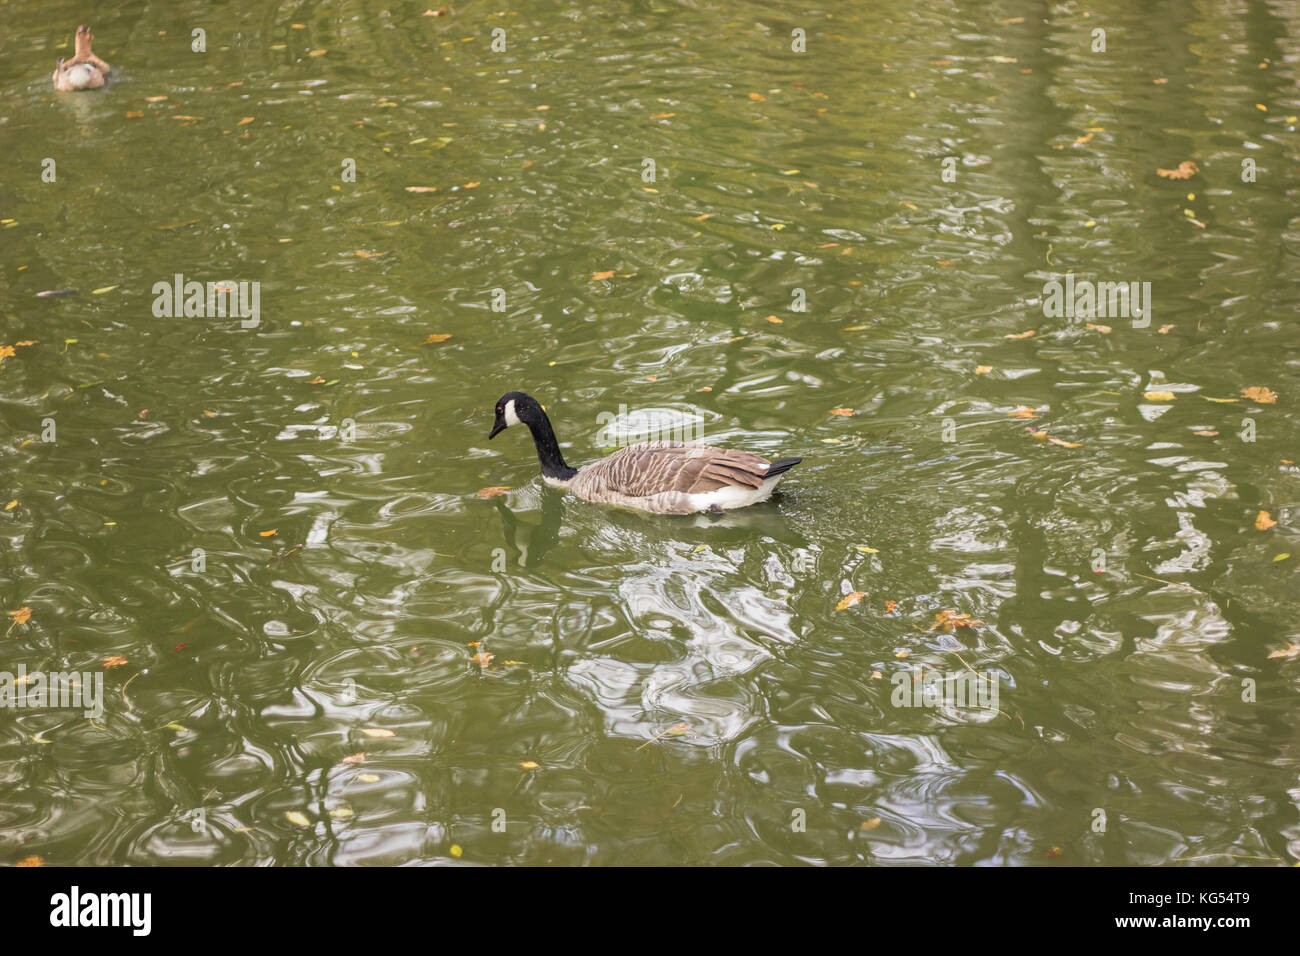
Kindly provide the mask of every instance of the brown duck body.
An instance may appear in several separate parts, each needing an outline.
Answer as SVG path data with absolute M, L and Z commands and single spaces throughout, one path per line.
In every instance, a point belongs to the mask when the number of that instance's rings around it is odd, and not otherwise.
M 104 86 L 111 70 L 108 64 L 93 53 L 91 47 L 94 38 L 88 26 L 83 25 L 78 28 L 75 37 L 75 55 L 71 60 L 65 61 L 60 58 L 53 73 L 53 84 L 56 90 L 67 92 L 98 88 Z
M 658 441 L 632 445 L 579 469 L 574 477 L 566 481 L 548 478 L 548 484 L 566 488 L 582 499 L 664 514 L 688 514 L 703 511 L 729 510 L 760 502 L 770 496 L 781 475 L 799 460 L 783 460 L 774 474 L 772 461 L 748 452 L 693 443 Z

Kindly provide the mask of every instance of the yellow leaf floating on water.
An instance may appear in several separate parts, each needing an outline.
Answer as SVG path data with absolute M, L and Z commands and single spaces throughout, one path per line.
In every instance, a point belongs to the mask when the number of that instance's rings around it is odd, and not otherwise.
M 522 769 L 529 770 L 537 769 L 539 765 L 537 762 L 529 760 L 530 761 L 523 761 L 519 764 Z
M 471 662 L 476 664 L 482 669 L 487 668 L 494 658 L 494 655 L 488 652 L 480 651 L 470 658 Z
M 416 193 L 426 193 L 438 191 L 438 187 L 426 186 L 409 186 L 404 187 L 406 191 Z
M 859 591 L 854 591 L 844 596 L 836 605 L 836 610 L 843 610 L 856 606 L 867 593 Z
M 755 92 L 751 92 L 747 95 L 749 99 L 757 102 L 763 102 L 767 98 L 760 93 Z
M 439 343 L 449 339 L 454 336 L 449 333 L 432 333 L 421 344 L 423 345 Z
M 330 817 L 337 819 L 345 819 L 350 818 L 354 815 L 354 811 L 348 807 L 338 807 L 328 811 Z
M 1028 338 L 1034 336 L 1036 333 L 1036 329 L 1032 329 L 1019 333 L 1007 334 L 1002 337 L 1005 339 L 1015 340 Z
M 18 505 L 18 501 L 16 499 L 11 501 L 5 506 L 4 510 L 7 511 L 13 510 Z
M 355 779 L 363 783 L 373 783 L 377 782 L 381 779 L 380 775 L 372 773 L 358 773 Z
M 1260 386 L 1254 386 L 1241 389 L 1241 393 L 1243 397 L 1261 404 L 1275 404 L 1277 400 L 1277 395 L 1268 388 Z
M 117 655 L 105 657 L 103 663 L 103 669 L 109 669 L 127 665 L 128 661 L 126 657 Z
M 1073 442 L 1068 442 L 1054 437 L 1044 430 L 1034 428 L 1030 426 L 1025 426 L 1035 440 L 1048 442 L 1062 447 L 1071 448 L 1081 447 L 1081 443 Z
M 30 619 L 32 612 L 31 607 L 25 606 L 13 611 L 7 612 L 10 617 L 14 619 L 11 627 L 17 625 L 24 624 Z
M 847 417 L 853 416 L 857 413 L 854 409 L 845 407 L 847 408 L 837 408 L 829 410 L 828 414 L 833 415 Z
M 379 739 L 395 737 L 395 732 L 391 730 L 383 728 L 363 728 L 359 731 L 367 737 Z
M 1268 511 L 1259 511 L 1254 523 L 1255 529 L 1263 531 L 1276 526 L 1277 522 L 1272 519 Z
M 1144 398 L 1151 401 L 1173 401 L 1175 397 L 1174 393 L 1167 391 L 1147 391 L 1142 394 Z
M 613 270 L 597 272 L 592 273 L 592 281 L 600 281 L 612 278 L 615 274 Z
M 879 550 L 868 546 L 858 545 L 854 548 L 862 553 L 871 554 L 879 553 Z
M 449 847 L 450 855 L 458 859 L 462 857 L 463 851 L 459 845 L 454 844 Z
M 101 295 L 118 288 L 117 284 L 99 288 L 92 290 L 91 294 L 96 295 Z
M 277 534 L 277 529 L 272 529 L 265 531 L 259 532 L 259 537 L 268 537 L 273 536 Z
M 883 820 L 879 817 L 875 817 L 864 821 L 860 825 L 860 829 L 866 831 L 872 830 L 878 828 L 881 824 Z
M 311 820 L 301 811 L 294 810 L 285 812 L 285 817 L 288 821 L 296 826 L 305 828 L 311 826 Z
M 976 375 L 981 375 L 989 373 L 993 370 L 991 366 L 984 365 L 980 365 L 976 367 L 975 372 Z
M 1273 561 L 1274 563 L 1286 560 L 1290 557 L 1290 553 L 1281 553 L 1274 556 Z
M 236 124 L 236 126 L 242 126 L 253 123 L 256 117 L 249 116 L 240 119 Z

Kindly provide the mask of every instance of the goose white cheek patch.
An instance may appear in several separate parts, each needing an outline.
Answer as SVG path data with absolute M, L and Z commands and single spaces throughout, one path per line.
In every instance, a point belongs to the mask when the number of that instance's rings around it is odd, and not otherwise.
M 520 420 L 515 411 L 515 403 L 513 399 L 506 403 L 504 410 L 504 418 L 508 426 L 514 426 L 520 424 Z

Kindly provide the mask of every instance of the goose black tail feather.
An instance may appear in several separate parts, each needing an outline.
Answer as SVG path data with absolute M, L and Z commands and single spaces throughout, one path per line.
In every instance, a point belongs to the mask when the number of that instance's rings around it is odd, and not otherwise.
M 765 479 L 773 477 L 784 473 L 796 465 L 802 462 L 803 459 L 796 457 L 783 459 L 773 462 L 764 474 Z

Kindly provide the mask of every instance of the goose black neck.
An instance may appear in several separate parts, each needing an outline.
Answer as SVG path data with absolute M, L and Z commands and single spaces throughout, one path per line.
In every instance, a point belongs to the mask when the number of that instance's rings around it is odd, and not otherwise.
M 543 476 L 563 481 L 567 481 L 577 474 L 577 470 L 567 465 L 563 457 L 549 419 L 543 411 L 538 421 L 527 422 L 535 444 Z

